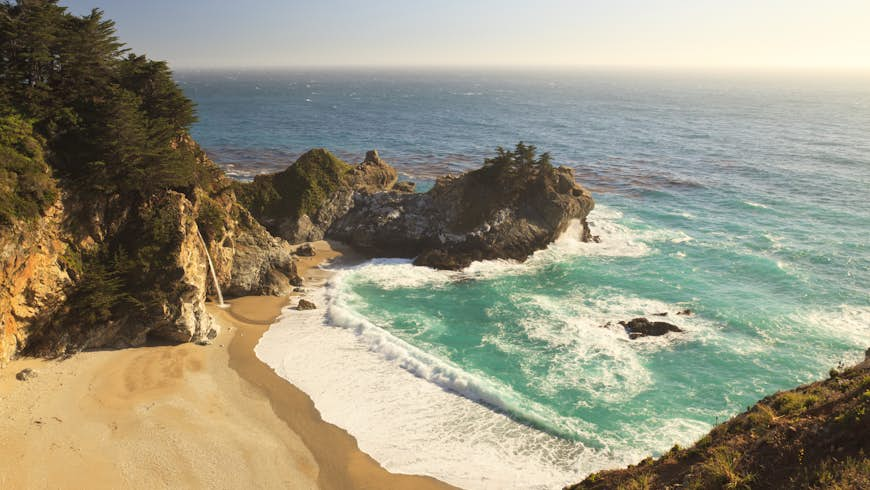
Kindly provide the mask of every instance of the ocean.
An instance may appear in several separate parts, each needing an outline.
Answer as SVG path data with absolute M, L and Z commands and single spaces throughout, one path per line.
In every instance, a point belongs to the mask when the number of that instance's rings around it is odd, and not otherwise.
M 870 340 L 870 79 L 859 75 L 696 73 L 641 71 L 373 71 L 361 70 L 180 72 L 176 79 L 199 107 L 193 136 L 230 175 L 242 179 L 285 168 L 303 151 L 324 146 L 354 164 L 371 148 L 424 191 L 437 175 L 477 168 L 496 146 L 510 147 L 522 140 L 552 154 L 555 163 L 574 167 L 578 181 L 592 191 L 597 206 L 588 220 L 602 243 L 580 243 L 576 226 L 524 263 L 487 260 L 455 273 L 416 267 L 406 260 L 383 258 L 352 267 L 337 267 L 327 286 L 311 294 L 321 309 L 305 312 L 287 311 L 258 344 L 257 355 L 312 397 L 325 419 L 347 429 L 365 450 L 391 471 L 431 475 L 465 488 L 551 488 L 576 481 L 593 471 L 627 465 L 698 439 L 712 427 L 771 393 L 827 376 L 829 368 L 861 360 Z M 631 341 L 616 322 L 661 313 L 684 333 Z

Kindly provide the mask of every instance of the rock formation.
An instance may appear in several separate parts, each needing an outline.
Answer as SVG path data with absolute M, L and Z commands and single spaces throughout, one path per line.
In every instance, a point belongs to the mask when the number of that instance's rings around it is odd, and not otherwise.
M 429 192 L 422 194 L 392 192 L 356 193 L 353 207 L 328 228 L 327 237 L 348 243 L 368 254 L 404 257 L 416 257 L 415 264 L 442 269 L 462 269 L 473 261 L 498 258 L 524 260 L 535 251 L 544 248 L 566 230 L 571 220 L 577 219 L 583 222 L 585 240 L 590 238 L 585 218 L 595 205 L 588 191 L 575 183 L 572 169 L 564 167 L 555 168 L 547 166 L 518 169 L 506 168 L 492 165 L 462 175 L 441 177 Z
M 397 171 L 381 160 L 376 151 L 369 151 L 362 163 L 352 168 L 324 149 L 308 151 L 285 171 L 276 174 L 259 176 L 250 184 L 236 184 L 240 199 L 269 230 L 293 243 L 328 238 L 344 242 L 371 256 L 416 257 L 415 264 L 444 269 L 461 269 L 474 261 L 498 258 L 524 260 L 535 251 L 545 247 L 566 230 L 571 220 L 578 219 L 583 223 L 582 240 L 594 241 L 585 219 L 595 204 L 589 192 L 576 183 L 571 169 L 538 162 L 501 164 L 489 163 L 482 168 L 459 176 L 445 176 L 427 193 L 413 193 L 413 185 L 397 184 Z
M 200 151 L 198 165 L 204 176 L 196 187 L 182 192 L 167 190 L 142 201 L 115 196 L 99 200 L 69 192 L 37 220 L 16 222 L 0 233 L 0 367 L 19 352 L 48 356 L 65 355 L 87 348 L 137 346 L 152 338 L 173 342 L 207 342 L 216 335 L 216 325 L 204 308 L 208 295 L 214 295 L 200 233 L 204 235 L 222 290 L 229 295 L 286 293 L 297 280 L 290 244 L 269 234 L 236 199 L 231 181 Z M 189 138 L 183 142 L 198 150 Z
M 381 160 L 376 151 L 368 152 L 364 161 L 354 167 L 344 162 L 325 149 L 313 149 L 300 156 L 295 163 L 282 172 L 257 176 L 252 183 L 236 183 L 236 190 L 240 200 L 251 211 L 252 215 L 273 234 L 292 243 L 298 243 L 323 239 L 328 228 L 338 218 L 346 214 L 352 205 L 354 195 L 360 193 L 365 194 L 389 190 L 397 181 L 397 171 Z
M 682 332 L 683 330 L 671 323 L 660 321 L 650 321 L 645 318 L 640 317 L 627 321 L 620 321 L 619 324 L 624 327 L 631 340 L 647 336 L 660 336 L 672 332 Z M 660 314 L 661 317 L 668 313 Z
M 2 367 L 25 345 L 28 331 L 32 325 L 44 323 L 65 300 L 65 289 L 71 280 L 63 263 L 63 257 L 67 249 L 62 226 L 64 210 L 59 200 L 45 215 L 32 222 L 23 221 L 6 228 L 0 228 L 0 367 Z

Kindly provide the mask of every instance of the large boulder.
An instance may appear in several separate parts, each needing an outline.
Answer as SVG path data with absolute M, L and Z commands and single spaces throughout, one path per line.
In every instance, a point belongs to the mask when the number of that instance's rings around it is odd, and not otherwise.
M 659 336 L 674 332 L 682 332 L 683 330 L 671 323 L 660 321 L 650 321 L 642 316 L 628 321 L 620 321 L 619 324 L 623 326 L 630 339 L 634 339 L 647 336 Z

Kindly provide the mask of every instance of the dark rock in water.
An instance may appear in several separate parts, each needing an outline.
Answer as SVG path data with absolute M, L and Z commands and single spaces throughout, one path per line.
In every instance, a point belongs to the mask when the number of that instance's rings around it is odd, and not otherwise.
M 297 276 L 290 278 L 289 282 L 292 286 L 296 287 L 300 287 L 303 286 L 303 281 L 301 277 Z
M 634 339 L 646 336 L 660 336 L 672 332 L 682 332 L 683 330 L 673 324 L 659 321 L 651 322 L 645 318 L 639 317 L 626 322 L 621 320 L 619 324 L 623 326 L 628 334 L 630 339 Z
M 692 315 L 693 314 L 692 310 L 688 309 L 685 309 L 676 313 L 677 315 L 688 316 Z
M 27 381 L 38 376 L 38 373 L 32 369 L 26 368 L 16 374 L 16 379 L 20 381 Z
M 654 313 L 651 315 L 656 316 L 664 317 L 668 316 L 668 312 L 662 312 L 660 313 Z
M 317 255 L 315 250 L 310 243 L 304 243 L 297 248 L 294 253 L 299 256 L 311 257 Z
M 392 190 L 396 192 L 403 193 L 412 193 L 416 190 L 416 185 L 414 182 L 406 181 L 400 181 L 394 185 Z
M 300 293 L 308 292 L 304 289 L 305 288 L 300 287 L 294 287 L 293 292 Z
M 312 310 L 317 308 L 317 306 L 312 302 L 304 299 L 300 299 L 297 305 L 297 309 L 300 310 Z

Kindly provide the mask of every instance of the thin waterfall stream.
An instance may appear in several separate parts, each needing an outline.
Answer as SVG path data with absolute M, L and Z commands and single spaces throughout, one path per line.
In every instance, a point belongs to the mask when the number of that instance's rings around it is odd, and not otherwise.
M 210 273 L 218 296 L 219 306 L 224 307 L 225 305 L 214 267 L 208 248 L 200 231 L 197 230 L 200 241 L 205 251 L 207 258 L 209 266 Z

